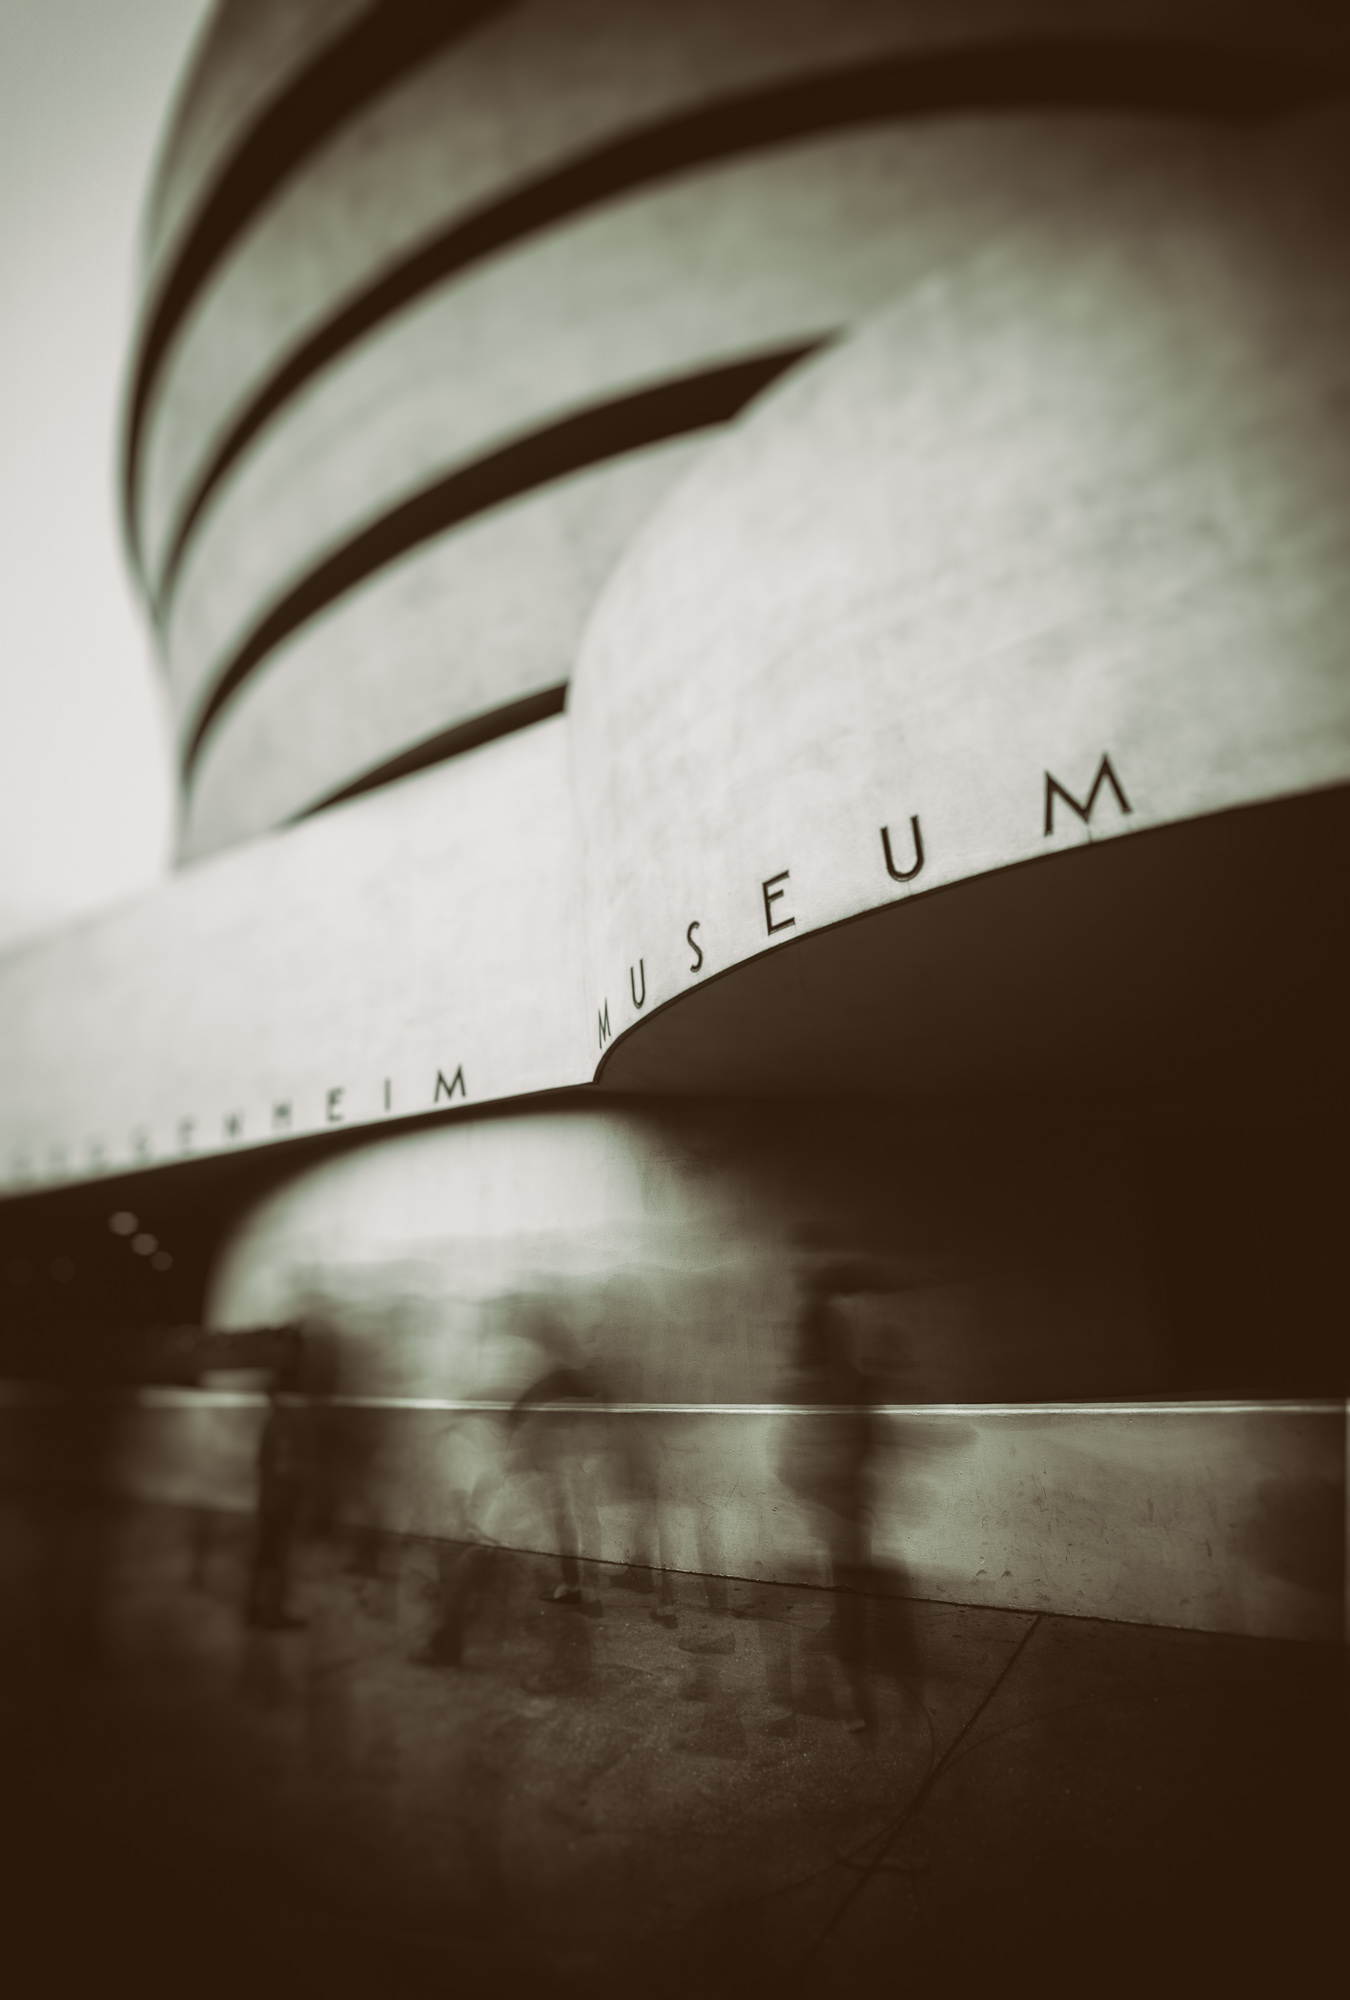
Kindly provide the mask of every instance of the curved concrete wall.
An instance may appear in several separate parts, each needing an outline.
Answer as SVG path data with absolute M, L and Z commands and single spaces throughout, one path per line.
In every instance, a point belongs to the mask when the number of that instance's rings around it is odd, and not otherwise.
M 352 779 L 378 773 L 377 756 L 427 744 L 438 732 L 556 688 L 560 702 L 584 620 L 638 518 L 654 508 L 701 449 L 701 440 L 678 439 L 552 484 L 547 490 L 501 506 L 384 569 L 303 626 L 238 693 L 203 746 L 184 811 L 180 848 L 185 859 L 213 851 L 317 807 Z
M 1312 1406 L 1171 1402 L 1144 1193 L 1166 1242 L 1195 1219 L 1156 1160 L 1189 1119 L 1213 1133 L 1197 1077 L 1226 1091 L 1222 1130 L 1265 1160 L 1314 1128 L 1342 1031 L 1325 914 L 1350 819 L 1340 653 L 1346 590 L 1344 139 L 1324 105 L 1345 84 L 1344 43 L 1300 8 L 1066 0 L 687 0 L 314 4 L 222 8 L 167 153 L 130 403 L 129 511 L 160 609 L 189 784 L 182 851 L 212 858 L 151 898 L 0 964 L 0 1166 L 13 1193 L 402 1118 L 454 1118 L 331 1154 L 244 1221 L 215 1277 L 222 1324 L 305 1315 L 346 1515 L 382 1526 L 558 1547 L 557 1482 L 584 1499 L 586 1553 L 752 1575 L 837 1575 L 838 1425 L 863 1424 L 875 1549 L 901 1586 L 939 1596 L 1312 1637 L 1334 1630 L 1334 1583 L 1302 1533 L 1339 1495 L 1339 1421 Z M 124 1428 L 123 1482 L 187 1502 L 246 1504 L 257 1401 L 150 1395 Z M 803 1374 L 804 1231 L 852 1269 L 835 1298 L 865 1397 Z M 1259 1281 L 1273 1289 L 1244 1339 L 1281 1338 L 1320 1285 L 1279 1286 L 1321 1225 L 1286 1198 Z M 988 1093 L 1035 1079 L 1088 1093 L 996 1118 Z M 1210 1280 L 1195 1248 L 1162 1284 L 1174 1321 Z M 1258 1041 L 1298 1070 L 1264 1120 Z M 1322 1362 L 1295 1336 L 1289 1372 L 1252 1370 L 1262 1395 Z M 595 1370 L 594 1395 L 543 1395 L 572 1365 Z M 508 1407 L 531 1381 L 548 1407 L 513 1433 Z M 1211 1380 L 1206 1323 L 1177 1380 Z M 764 1101 L 867 1091 L 870 1109 Z M 1123 1055 L 1153 1095 L 1121 1109 Z M 1036 1064 L 1004 1061 L 1033 1025 Z
M 1334 1407 L 1165 1404 L 1142 1406 L 1073 1405 L 887 1409 L 877 1421 L 874 1549 L 879 1574 L 906 1593 L 931 1599 L 1333 1644 L 1343 1638 L 1343 1591 L 1332 1547 L 1344 1501 L 1344 1414 Z M 785 1411 L 725 1408 L 701 1411 L 548 1412 L 567 1423 L 568 1461 L 588 1504 L 577 1554 L 617 1565 L 658 1560 L 651 1480 L 634 1494 L 634 1471 L 657 1459 L 661 1547 L 670 1569 L 820 1585 L 827 1575 L 819 1515 L 782 1484 Z M 370 1400 L 357 1409 L 319 1406 L 314 1421 L 339 1454 L 360 1459 L 366 1482 L 348 1487 L 337 1518 L 349 1525 L 558 1553 L 556 1526 L 535 1473 L 512 1452 L 500 1411 L 428 1400 L 420 1408 Z M 147 1391 L 116 1423 L 115 1466 L 123 1491 L 171 1505 L 251 1511 L 266 1399 L 258 1392 Z
M 803 1275 L 821 1261 L 844 1268 L 863 1368 L 880 1400 L 975 1401 L 1009 1395 L 1133 1396 L 1158 1389 L 1167 1367 L 1142 1194 L 1127 1160 L 1105 1161 L 1090 1188 L 1050 1134 L 992 1115 L 916 1116 L 889 1106 L 591 1101 L 565 1109 L 515 1112 L 373 1144 L 299 1175 L 255 1210 L 222 1253 L 208 1310 L 221 1326 L 271 1324 L 310 1314 L 335 1348 L 336 1385 L 343 1393 L 513 1399 L 550 1365 L 530 1332 L 532 1300 L 598 1370 L 610 1400 L 681 1404 L 791 1402 Z M 1073 1249 L 1065 1256 L 1063 1218 L 1072 1215 Z
M 556 1550 L 555 1488 L 564 1481 L 584 1554 L 748 1577 L 827 1578 L 839 1466 L 851 1462 L 858 1411 L 803 1364 L 804 1286 L 823 1263 L 842 1273 L 835 1305 L 870 1418 L 863 1477 L 876 1560 L 915 1595 L 1286 1636 L 1337 1637 L 1339 1571 L 1287 1529 L 1341 1504 L 1341 1417 L 1333 1409 L 1166 1403 L 1167 1352 L 1136 1168 L 1104 1160 L 1086 1178 L 1049 1132 L 987 1115 L 898 1120 L 888 1107 L 627 1104 L 478 1121 L 367 1149 L 301 1175 L 260 1205 L 237 1231 L 217 1269 L 212 1314 L 225 1327 L 303 1317 L 338 1517 L 382 1527 Z M 249 1505 L 247 1462 L 224 1448 L 258 1423 L 249 1400 L 208 1416 L 180 1397 L 135 1419 L 138 1488 L 161 1497 Z M 194 1471 L 183 1454 L 204 1423 L 220 1434 Z M 510 1407 L 531 1394 L 549 1405 L 528 1423 Z
M 232 0 L 213 9 L 183 84 L 156 173 L 146 220 L 146 289 L 154 283 L 208 191 L 252 127 L 336 37 L 368 11 L 370 0 Z
M 662 1004 L 679 998 L 693 1024 L 717 974 L 853 918 L 1025 862 L 1344 782 L 1350 777 L 1350 696 L 1343 637 L 1350 606 L 1350 451 L 1333 415 L 1350 387 L 1350 272 L 1328 252 L 1346 205 L 1344 128 L 1317 120 L 1240 159 L 1198 155 L 1025 212 L 1000 241 L 945 270 L 770 394 L 688 478 L 621 564 L 592 618 L 571 696 L 600 1046 L 633 1029 L 614 1074 L 625 1085 L 669 1087 L 676 1074 L 641 1060 Z M 685 1035 L 677 1088 L 715 1087 Z M 1062 982 L 1077 946 L 1070 926 L 1053 946 L 1046 973 Z M 1099 856 L 1092 872 L 1098 906 L 1124 867 Z M 878 1078 L 877 1048 L 862 1038 L 855 1081 Z M 819 1049 L 833 1037 L 829 1018 L 813 1018 L 802 1040 Z M 855 967 L 834 986 L 833 1006 L 849 1008 Z M 987 1015 L 1001 1009 L 996 978 L 983 994 Z M 998 921 L 993 885 L 979 907 Z
M 182 853 L 194 856 L 306 811 L 461 728 L 565 683 L 604 541 L 611 562 L 651 509 L 655 482 L 628 476 L 625 455 L 725 424 L 802 351 L 1003 230 L 1005 209 L 1038 202 L 1077 177 L 1108 178 L 1141 153 L 1160 172 L 1170 142 L 1146 126 L 1121 147 L 1121 113 L 1239 127 L 1266 121 L 1329 88 L 1307 38 L 1284 16 L 1052 4 L 703 4 L 574 0 L 420 10 L 394 1 L 368 8 L 224 9 L 166 158 L 162 224 L 133 387 L 128 470 L 131 518 L 161 622 L 188 796 Z M 575 576 L 514 621 L 521 638 L 439 678 L 423 664 L 458 607 L 449 562 L 444 598 L 423 555 L 529 494 L 578 510 L 571 476 L 589 468 L 596 511 Z M 386 594 L 402 614 L 382 648 L 385 700 L 353 704 L 344 658 L 365 650 Z M 506 534 L 496 595 L 509 602 L 514 548 Z
M 1285 1017 L 1252 1030 L 1315 1091 L 1340 1044 L 1324 887 L 1343 845 L 1346 462 L 1334 408 L 1347 348 L 1337 122 L 1321 116 L 1239 143 L 1159 136 L 1152 172 L 1137 128 L 1063 138 L 1070 176 L 1010 130 L 979 157 L 1034 162 L 1035 205 L 971 191 L 967 248 L 859 335 L 803 366 L 696 469 L 613 581 L 595 619 L 567 716 L 229 859 L 201 879 L 6 963 L 4 1171 L 10 1187 L 40 1185 L 272 1137 L 270 1101 L 307 1100 L 306 1129 L 322 1129 L 328 1088 L 343 1088 L 344 1118 L 378 1118 L 404 1011 L 435 1017 L 438 993 L 461 995 L 472 1029 L 471 1099 L 603 1081 L 659 1090 L 980 1089 L 1010 1082 L 993 1056 L 1055 988 L 1039 1029 L 1049 1065 L 1071 1045 L 1079 1084 L 1102 1089 L 1137 1042 L 1156 1082 L 1166 1039 L 1182 1072 L 1202 1043 L 1254 1084 L 1257 1068 L 1224 1032 L 1263 977 L 1289 985 Z M 368 714 L 414 734 L 566 674 L 549 634 L 578 627 L 633 508 L 647 507 L 700 449 L 676 441 L 603 476 L 582 474 L 466 526 L 294 636 L 287 665 L 314 721 L 290 715 L 285 677 L 260 677 L 231 715 L 230 756 L 202 764 L 202 846 L 313 806 L 363 751 Z M 435 1110 L 430 1041 L 412 1095 L 392 1108 Z M 1187 951 L 1209 970 L 1183 1008 L 1177 967 Z M 1261 909 L 1261 951 L 1249 948 L 1249 908 Z M 1147 912 L 1172 897 L 1165 937 Z M 370 1024 L 353 1083 L 357 1019 Z
M 283 1141 L 289 1137 L 430 1114 L 577 1082 L 586 1071 L 578 877 L 565 723 L 555 718 L 306 825 L 244 846 L 137 902 L 0 963 L 0 1174 L 9 1193 Z

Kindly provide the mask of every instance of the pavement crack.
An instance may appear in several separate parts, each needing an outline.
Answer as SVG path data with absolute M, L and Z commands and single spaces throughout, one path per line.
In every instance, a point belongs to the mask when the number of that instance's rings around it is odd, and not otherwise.
M 803 1957 L 803 1969 L 811 1965 L 869 1883 L 882 1869 L 883 1858 L 889 1844 L 907 1823 L 917 1815 L 957 1752 L 1010 1674 L 1040 1623 L 1043 1614 L 1037 1612 L 1019 1639 L 1003 1667 L 940 1758 L 934 1763 L 913 1797 L 884 1831 L 877 1859 L 859 1872 L 859 1880 L 847 1889 Z

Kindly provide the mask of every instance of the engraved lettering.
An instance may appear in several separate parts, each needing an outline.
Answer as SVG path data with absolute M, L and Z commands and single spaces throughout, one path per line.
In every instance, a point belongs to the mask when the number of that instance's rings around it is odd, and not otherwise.
M 700 970 L 704 962 L 704 954 L 700 945 L 696 942 L 693 933 L 701 927 L 700 922 L 696 919 L 688 927 L 686 934 L 687 942 L 696 955 L 694 961 L 690 964 L 689 971 L 694 974 Z
M 1085 823 L 1089 821 L 1099 793 L 1104 783 L 1110 785 L 1122 813 L 1129 814 L 1133 809 L 1110 762 L 1109 756 L 1104 753 L 1085 803 L 1081 803 L 1047 771 L 1045 775 L 1045 803 L 1044 834 L 1048 837 L 1054 830 L 1054 801 L 1057 796 Z
M 608 1003 L 606 998 L 603 1009 L 598 1015 L 598 1028 L 599 1045 L 602 1050 L 606 1042 L 612 1035 L 609 1018 Z
M 921 871 L 926 864 L 919 815 L 911 815 L 910 826 L 914 857 L 912 865 L 903 870 L 896 867 L 891 845 L 888 825 L 879 829 L 886 868 L 891 878 L 900 882 L 912 881 Z
M 275 1103 L 272 1112 L 272 1121 L 274 1130 L 285 1130 L 289 1131 L 292 1127 L 292 1104 L 288 1101 Z
M 453 1098 L 457 1088 L 463 1098 L 468 1096 L 462 1066 L 458 1066 L 452 1080 L 447 1084 L 442 1071 L 438 1069 L 433 1099 L 433 1103 L 439 1102 L 443 1092 L 448 1101 Z
M 326 1096 L 326 1110 L 327 1122 L 334 1123 L 343 1122 L 343 1114 L 341 1110 L 341 1103 L 344 1093 L 344 1087 L 335 1087 L 328 1090 Z
M 638 969 L 641 975 L 641 996 L 638 992 L 638 983 L 630 964 L 630 987 L 635 1008 L 641 1009 L 645 1003 L 646 994 L 645 973 L 645 962 L 640 957 Z
M 790 870 L 785 870 L 762 882 L 762 889 L 767 933 L 771 935 L 782 930 L 795 925 L 795 917 L 783 918 L 775 921 L 772 916 L 771 905 L 784 897 L 786 892 L 773 886 L 778 883 L 784 882 L 790 878 Z

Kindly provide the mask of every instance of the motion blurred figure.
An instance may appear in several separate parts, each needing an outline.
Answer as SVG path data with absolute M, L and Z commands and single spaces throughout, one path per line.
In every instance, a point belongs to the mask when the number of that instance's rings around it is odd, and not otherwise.
M 885 1277 L 863 1259 L 836 1254 L 819 1247 L 814 1233 L 803 1229 L 798 1236 L 804 1252 L 799 1278 L 800 1298 L 790 1369 L 791 1401 L 798 1407 L 789 1418 L 780 1451 L 780 1478 L 812 1509 L 823 1544 L 828 1582 L 835 1594 L 829 1639 L 845 1680 L 845 1726 L 859 1732 L 876 1726 L 875 1704 L 869 1677 L 869 1596 L 879 1585 L 870 1554 L 878 1432 L 878 1386 L 864 1366 L 844 1300 L 885 1287 Z
M 554 1601 L 582 1606 L 579 1515 L 590 1525 L 595 1510 L 585 1460 L 586 1437 L 573 1411 L 540 1407 L 558 1403 L 596 1406 L 604 1401 L 604 1387 L 598 1370 L 584 1359 L 575 1340 L 555 1311 L 540 1299 L 526 1304 L 519 1329 L 537 1348 L 542 1370 L 517 1398 L 505 1421 L 515 1455 L 540 1479 L 561 1565 L 561 1580 L 552 1593 Z
M 292 1629 L 303 1622 L 287 1610 L 293 1545 L 313 1482 L 314 1456 L 310 1412 L 295 1394 L 301 1376 L 302 1336 L 296 1327 L 280 1330 L 281 1357 L 275 1369 L 269 1395 L 269 1411 L 260 1437 L 258 1459 L 258 1499 L 254 1550 L 245 1620 L 251 1628 L 269 1630 Z
M 585 1359 L 553 1300 L 538 1294 L 512 1295 L 495 1300 L 491 1316 L 495 1344 L 523 1343 L 527 1351 L 524 1388 L 516 1394 L 505 1414 L 502 1458 L 457 1492 L 459 1523 L 454 1537 L 438 1547 L 434 1625 L 413 1661 L 432 1667 L 460 1667 L 471 1635 L 492 1602 L 507 1589 L 502 1541 L 534 1546 L 553 1544 L 562 1574 L 550 1593 L 550 1602 L 595 1616 L 601 1608 L 595 1593 L 582 1594 L 581 1548 L 596 1519 L 584 1412 L 602 1400 L 600 1372 Z M 549 1660 L 530 1685 L 538 1691 L 575 1691 L 589 1681 L 589 1642 L 577 1631 L 566 1633 L 550 1624 L 544 1640 Z M 494 1527 L 506 1517 L 511 1523 L 500 1538 Z M 516 1509 L 527 1495 L 524 1523 Z

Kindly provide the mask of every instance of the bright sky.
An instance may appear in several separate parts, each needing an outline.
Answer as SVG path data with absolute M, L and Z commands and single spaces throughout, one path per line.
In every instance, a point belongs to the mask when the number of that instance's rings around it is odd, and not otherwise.
M 208 0 L 0 0 L 0 948 L 153 883 L 167 865 L 174 813 L 164 708 L 148 634 L 125 569 L 114 502 L 118 415 L 133 308 L 141 210 L 166 112 Z

